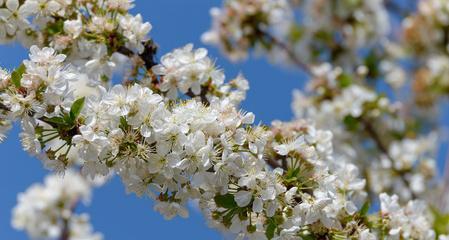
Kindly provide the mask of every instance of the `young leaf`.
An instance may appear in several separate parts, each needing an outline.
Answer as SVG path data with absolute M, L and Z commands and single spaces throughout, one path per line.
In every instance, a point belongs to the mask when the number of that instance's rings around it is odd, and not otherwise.
M 215 203 L 218 205 L 216 206 L 222 207 L 228 209 L 234 208 L 238 207 L 237 203 L 235 202 L 234 197 L 232 194 L 227 194 L 223 195 L 218 195 L 214 197 Z
M 352 131 L 356 131 L 358 129 L 359 125 L 359 120 L 350 115 L 347 115 L 343 120 L 343 122 L 347 130 Z
M 443 234 L 449 234 L 449 214 L 445 214 L 440 212 L 437 208 L 433 207 L 431 207 L 431 213 L 432 213 L 434 218 L 434 222 L 433 227 L 435 231 L 438 235 Z
M 121 116 L 120 119 L 120 123 L 119 127 L 123 130 L 124 130 L 128 129 L 129 125 L 125 117 L 123 116 Z
M 47 117 L 43 118 L 43 121 L 55 128 L 63 127 L 67 125 L 67 124 L 63 117 L 58 117 L 46 118 Z
M 65 122 L 63 118 L 61 117 L 53 117 L 51 118 L 45 118 L 45 122 L 50 123 L 61 124 L 65 124 Z
M 373 78 L 374 78 L 378 77 L 380 73 L 379 64 L 379 57 L 381 56 L 377 56 L 377 54 L 373 51 L 372 50 L 364 60 L 364 64 L 368 69 L 368 77 Z
M 52 36 L 53 35 L 57 34 L 63 31 L 64 29 L 64 21 L 61 19 L 54 22 L 55 23 L 50 23 L 47 28 L 47 30 L 48 34 Z
M 368 201 L 366 201 L 363 205 L 359 213 L 361 215 L 359 216 L 365 217 L 367 215 L 370 208 L 370 202 Z
M 14 85 L 18 88 L 20 88 L 21 84 L 22 75 L 25 73 L 26 69 L 25 65 L 23 64 L 21 64 L 18 68 L 13 71 L 11 75 L 11 80 Z
M 342 74 L 337 78 L 339 86 L 342 88 L 345 88 L 351 85 L 353 81 L 351 76 L 347 74 L 344 73 Z
M 84 105 L 85 98 L 83 96 L 82 98 L 78 99 L 73 103 L 71 108 L 70 111 L 70 119 L 73 121 L 77 120 L 76 119 L 79 115 Z

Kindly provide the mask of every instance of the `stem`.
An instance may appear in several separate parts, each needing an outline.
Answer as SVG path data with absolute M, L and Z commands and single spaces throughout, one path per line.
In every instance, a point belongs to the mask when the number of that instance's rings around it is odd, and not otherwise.
M 42 143 L 45 144 L 59 137 L 59 134 L 56 135 L 50 138 L 43 141 Z
M 56 151 L 55 149 L 55 152 L 59 152 L 63 147 L 67 145 L 67 143 L 62 144 Z
M 66 157 L 71 149 L 72 145 L 73 144 L 70 144 L 67 149 L 65 153 Z
M 55 134 L 59 135 L 60 134 L 56 131 L 46 131 L 48 132 L 41 135 L 42 137 L 42 138 L 51 136 Z

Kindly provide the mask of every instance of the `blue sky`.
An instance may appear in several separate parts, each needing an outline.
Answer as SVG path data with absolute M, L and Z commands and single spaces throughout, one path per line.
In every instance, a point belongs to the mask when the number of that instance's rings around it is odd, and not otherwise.
M 160 46 L 160 55 L 191 42 L 197 47 L 205 47 L 209 49 L 212 57 L 217 59 L 217 64 L 224 69 L 229 80 L 241 72 L 250 80 L 251 87 L 247 99 L 242 106 L 245 110 L 254 112 L 258 121 L 268 123 L 275 119 L 287 120 L 291 119 L 292 115 L 290 108 L 292 89 L 301 87 L 305 77 L 299 72 L 272 65 L 262 58 L 236 64 L 232 64 L 220 54 L 218 50 L 212 47 L 203 45 L 200 41 L 201 34 L 208 29 L 210 24 L 209 9 L 214 6 L 221 6 L 221 0 L 197 0 L 193 1 L 179 0 L 135 0 L 136 6 L 132 13 L 141 13 L 144 19 L 151 22 L 153 26 L 151 36 Z M 167 222 L 157 213 L 152 210 L 153 202 L 148 198 L 138 198 L 133 195 L 127 195 L 119 180 L 115 178 L 103 187 L 95 190 L 90 206 L 80 208 L 81 211 L 89 213 L 95 229 L 103 233 L 106 240 L 179 239 L 222 239 L 221 234 L 212 229 L 208 228 L 202 216 L 193 210 L 189 219 L 177 218 Z M 16 125 L 10 133 L 6 142 L 0 144 L 0 214 L 0 240 L 22 240 L 27 239 L 26 235 L 22 232 L 15 231 L 10 224 L 11 210 L 16 203 L 16 196 L 34 182 L 41 182 L 47 172 L 38 160 L 27 155 L 22 149 L 18 137 L 19 129 Z M 0 66 L 10 69 L 17 67 L 23 59 L 27 58 L 27 50 L 18 45 L 0 45 Z

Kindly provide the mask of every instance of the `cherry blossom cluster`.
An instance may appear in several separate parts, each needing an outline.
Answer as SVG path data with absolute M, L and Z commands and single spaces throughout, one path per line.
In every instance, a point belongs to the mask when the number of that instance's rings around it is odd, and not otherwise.
M 304 16 L 301 23 L 296 23 L 291 31 L 295 38 L 291 38 L 286 40 L 297 49 L 294 50 L 300 55 L 306 55 L 308 61 L 321 61 L 325 59 L 345 65 L 349 62 L 358 62 L 357 50 L 375 45 L 386 37 L 389 31 L 389 18 L 386 10 L 381 0 L 366 1 L 338 0 L 330 4 L 326 1 L 320 0 L 316 1 L 312 0 L 306 0 L 301 7 L 301 12 Z
M 65 68 L 62 63 L 66 57 L 63 55 L 56 55 L 54 50 L 49 48 L 40 49 L 34 46 L 30 50 L 30 60 L 26 60 L 23 64 L 12 73 L 3 75 L 1 93 L 3 117 L 7 120 L 12 120 L 24 117 L 39 117 L 46 114 L 46 106 L 51 105 L 55 106 L 61 104 L 61 96 L 69 95 L 68 90 L 69 81 L 75 79 L 75 73 L 69 68 Z M 58 108 L 53 111 L 59 111 Z
M 307 93 L 296 92 L 293 107 L 298 120 L 282 124 L 280 129 L 273 126 L 272 130 L 283 132 L 279 139 L 293 132 L 298 121 L 305 119 L 315 123 L 318 128 L 331 130 L 335 148 L 332 155 L 340 164 L 325 163 L 332 174 L 341 170 L 353 173 L 350 182 L 355 182 L 359 173 L 366 182 L 359 183 L 372 201 L 376 201 L 378 193 L 387 192 L 394 195 L 401 202 L 412 201 L 390 220 L 395 223 L 390 226 L 384 225 L 382 231 L 363 230 L 364 239 L 386 238 L 385 228 L 395 228 L 387 238 L 400 239 L 420 239 L 447 238 L 441 233 L 449 233 L 447 227 L 434 227 L 448 223 L 443 217 L 431 218 L 438 215 L 423 205 L 433 206 L 434 202 L 426 196 L 438 194 L 437 186 L 446 184 L 436 180 L 437 170 L 435 158 L 438 145 L 439 130 L 432 118 L 435 114 L 423 108 L 416 110 L 415 106 L 425 107 L 437 104 L 441 95 L 447 95 L 446 69 L 447 65 L 447 1 L 442 0 L 428 1 L 419 1 L 417 14 L 411 13 L 396 1 L 296 1 L 289 1 L 289 11 L 284 12 L 280 35 L 271 30 L 275 23 L 259 20 L 254 23 L 256 16 L 267 16 L 267 9 L 273 9 L 269 2 L 227 0 L 220 10 L 212 9 L 213 22 L 211 30 L 203 36 L 203 41 L 219 46 L 230 59 L 243 59 L 252 49 L 259 50 L 277 60 L 283 60 L 299 68 L 310 76 Z M 390 24 L 403 19 L 401 36 L 396 32 L 390 35 Z M 267 161 L 271 166 L 289 169 L 289 158 L 280 158 L 278 163 Z M 414 225 L 411 220 L 417 215 L 435 215 Z M 238 6 L 247 9 L 258 9 L 258 13 L 234 10 Z M 390 93 L 388 88 L 383 85 L 383 80 L 395 91 Z M 427 202 L 418 204 L 417 198 L 425 198 Z M 419 207 L 419 210 L 412 214 L 410 208 Z M 380 217 L 381 225 L 390 221 Z M 290 139 L 291 147 L 298 143 Z M 271 158 L 276 159 L 276 155 L 270 154 Z M 282 150 L 287 151 L 288 147 L 283 146 Z M 410 89 L 415 91 L 403 94 Z
M 132 0 L 104 0 L 99 1 L 69 0 L 56 1 L 52 0 L 28 0 L 24 1 L 14 0 L 5 0 L 0 2 L 0 43 L 16 40 L 27 46 L 35 45 L 42 46 L 51 46 L 60 53 L 64 53 L 71 59 L 71 63 L 79 68 L 84 74 L 88 74 L 91 84 L 95 85 L 110 79 L 115 68 L 124 62 L 116 55 L 125 48 L 130 51 L 141 53 L 145 50 L 144 41 L 148 40 L 147 36 L 152 27 L 149 23 L 143 22 L 140 15 L 133 16 L 128 13 L 129 9 L 133 7 Z
M 386 37 L 389 31 L 389 20 L 387 12 L 381 0 L 367 1 L 338 0 L 331 3 L 321 0 L 308 0 L 297 3 L 293 1 L 241 0 L 225 0 L 222 9 L 215 8 L 211 10 L 213 20 L 211 29 L 203 35 L 203 42 L 217 45 L 232 59 L 240 59 L 245 57 L 250 49 L 254 48 L 259 51 L 267 53 L 273 59 L 296 64 L 300 61 L 311 63 L 327 61 L 337 61 L 344 66 L 349 62 L 360 62 L 357 56 L 357 51 L 363 47 L 373 46 Z
M 418 8 L 416 13 L 404 19 L 402 23 L 403 27 L 403 40 L 407 45 L 407 50 L 416 52 L 423 56 L 428 56 L 429 54 L 440 53 L 447 53 L 449 44 L 446 39 L 445 25 L 446 27 L 449 23 L 449 9 L 445 0 L 431 0 L 427 1 L 418 1 Z
M 284 173 L 281 169 L 269 170 L 263 159 L 265 148 L 271 134 L 262 127 L 250 127 L 255 117 L 250 113 L 244 114 L 237 112 L 233 105 L 225 101 L 212 101 L 208 107 L 197 101 L 189 101 L 172 106 L 163 103 L 162 97 L 138 85 L 127 86 L 118 85 L 94 98 L 87 98 L 82 114 L 96 117 L 90 118 L 86 117 L 86 124 L 79 127 L 80 134 L 73 137 L 74 148 L 78 150 L 78 156 L 84 160 L 82 172 L 90 176 L 103 175 L 112 170 L 120 176 L 128 191 L 139 195 L 147 194 L 156 200 L 155 210 L 159 211 L 168 219 L 178 215 L 186 217 L 188 213 L 185 207 L 188 200 L 199 199 L 201 208 L 210 219 L 212 224 L 240 235 L 258 239 L 264 236 L 271 238 L 283 231 L 286 226 L 293 227 L 299 222 L 303 225 L 318 224 L 318 219 L 307 210 L 318 202 L 325 201 L 320 205 L 327 210 L 322 213 L 321 222 L 327 229 L 342 228 L 339 214 L 353 214 L 357 209 L 356 205 L 347 199 L 352 196 L 351 191 L 363 189 L 364 182 L 347 187 L 343 182 L 334 181 L 335 178 L 321 161 L 330 157 L 331 151 L 329 132 L 317 131 L 305 124 L 298 134 L 308 132 L 307 136 L 293 136 L 294 144 L 285 139 L 274 146 L 274 152 L 283 158 L 291 158 L 292 164 L 290 173 Z M 284 226 L 275 217 L 283 217 L 286 205 L 283 199 L 298 193 L 305 190 L 303 200 L 307 199 L 307 204 L 294 204 L 302 201 L 298 199 L 292 202 L 291 209 L 297 208 L 297 215 L 285 220 L 291 222 Z M 302 229 L 297 227 L 296 231 L 289 230 L 287 234 L 296 235 Z M 280 178 L 284 178 L 293 186 L 290 190 Z M 302 166 L 307 166 L 307 171 L 300 173 Z M 322 189 L 317 192 L 309 190 L 315 188 Z M 337 189 L 348 193 L 338 194 Z M 306 181 L 296 183 L 300 179 Z
M 392 239 L 427 239 L 429 240 L 436 239 L 435 232 L 431 228 L 430 216 L 425 202 L 418 200 L 409 201 L 405 206 L 401 207 L 397 195 L 390 196 L 384 193 L 380 194 L 382 220 L 386 226 L 385 233 Z M 447 239 L 447 236 L 441 235 L 440 234 L 439 239 Z
M 44 184 L 36 183 L 29 187 L 24 193 L 20 193 L 18 197 L 18 203 L 13 210 L 12 224 L 16 229 L 26 231 L 30 238 L 35 239 L 60 239 L 83 240 L 99 240 L 103 239 L 102 235 L 98 233 L 94 233 L 87 214 L 81 214 L 75 213 L 76 204 L 81 201 L 87 204 L 90 199 L 92 184 L 79 174 L 73 170 L 68 170 L 63 177 L 56 175 L 50 175 L 45 178 Z
M 414 195 L 421 195 L 432 182 L 436 174 L 434 155 L 437 137 L 434 133 L 417 137 L 408 137 L 407 121 L 400 117 L 401 105 L 390 103 L 389 99 L 364 86 L 357 84 L 360 80 L 360 75 L 349 75 L 343 72 L 341 68 L 334 68 L 328 64 L 324 64 L 312 69 L 315 78 L 309 83 L 310 93 L 295 92 L 294 96 L 293 109 L 297 118 L 308 118 L 312 120 L 320 127 L 326 129 L 332 129 L 334 136 L 334 145 L 338 146 L 335 150 L 336 154 L 342 158 L 357 165 L 361 169 L 369 183 L 368 189 L 376 194 L 387 191 L 391 191 L 397 194 L 403 199 L 410 199 Z M 382 122 L 383 128 L 376 128 L 376 122 Z M 371 148 L 365 146 L 375 145 Z
M 400 60 L 405 59 L 416 63 L 413 70 L 413 81 L 412 85 L 414 92 L 416 104 L 424 108 L 430 107 L 437 104 L 440 97 L 449 95 L 449 85 L 446 74 L 449 63 L 448 47 L 449 47 L 447 28 L 449 21 L 449 10 L 447 1 L 441 0 L 431 0 L 429 1 L 419 1 L 417 11 L 405 18 L 402 22 L 402 32 L 400 46 L 400 54 L 394 54 L 396 59 Z
M 449 92 L 449 80 L 448 76 L 449 64 L 449 57 L 441 55 L 439 56 L 433 56 L 426 60 L 426 64 L 417 70 L 415 74 L 415 78 L 413 84 L 413 89 L 416 96 L 416 103 L 421 106 L 430 106 L 436 103 L 439 97 L 443 95 L 447 95 Z
M 72 80 L 73 70 L 64 66 L 65 55 L 57 54 L 53 49 L 32 47 L 30 60 L 24 61 L 24 65 L 5 78 L 2 91 L 3 111 L 12 119 L 21 119 L 23 130 L 21 134 L 22 143 L 27 151 L 40 157 L 46 166 L 60 173 L 76 163 L 80 165 L 83 176 L 93 178 L 107 175 L 112 172 L 119 175 L 128 192 L 149 196 L 156 201 L 155 210 L 161 212 L 167 220 L 177 216 L 188 217 L 186 205 L 189 200 L 199 200 L 199 206 L 209 220 L 211 226 L 234 233 L 240 238 L 259 239 L 288 239 L 300 237 L 333 237 L 371 239 L 377 236 L 378 228 L 370 227 L 370 220 L 365 220 L 366 208 L 362 206 L 366 198 L 365 181 L 360 176 L 356 165 L 333 158 L 332 132 L 316 129 L 311 122 L 299 120 L 293 123 L 274 122 L 270 131 L 265 126 L 253 126 L 254 114 L 238 111 L 230 98 L 211 97 L 207 105 L 196 99 L 175 102 L 168 101 L 148 88 L 137 84 L 116 85 L 108 89 L 101 87 L 94 93 L 78 99 L 67 88 Z M 405 221 L 398 226 L 409 228 L 411 223 Z M 48 74 L 55 72 L 57 77 Z
M 159 86 L 156 88 L 169 99 L 174 100 L 178 98 L 179 92 L 192 98 L 197 98 L 205 102 L 210 101 L 213 97 L 226 98 L 236 105 L 246 98 L 246 92 L 249 88 L 249 83 L 241 74 L 231 81 L 224 83 L 225 76 L 222 70 L 216 67 L 213 60 L 207 56 L 207 50 L 203 48 L 193 50 L 193 44 L 188 44 L 182 48 L 176 49 L 162 56 L 160 63 L 152 67 L 153 77 L 159 77 Z M 149 80 L 154 82 L 154 79 Z
M 232 59 L 236 60 L 246 58 L 249 48 L 257 48 L 263 50 L 271 50 L 272 40 L 267 34 L 284 38 L 288 35 L 289 27 L 293 20 L 294 15 L 288 0 L 257 0 L 253 1 L 243 0 L 231 0 L 225 2 L 223 8 L 215 8 L 211 9 L 211 15 L 213 19 L 212 28 L 202 36 L 203 41 L 212 44 L 219 45 L 224 52 Z

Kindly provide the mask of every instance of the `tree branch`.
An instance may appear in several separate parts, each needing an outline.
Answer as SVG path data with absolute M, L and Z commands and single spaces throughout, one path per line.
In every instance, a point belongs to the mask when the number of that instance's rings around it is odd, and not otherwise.
M 265 31 L 259 29 L 260 34 L 263 36 L 270 42 L 274 45 L 285 51 L 290 60 L 300 69 L 302 70 L 309 75 L 313 75 L 311 71 L 309 66 L 301 60 L 289 46 L 269 33 Z
M 202 103 L 207 106 L 208 104 L 209 106 L 209 101 L 206 96 L 207 92 L 208 92 L 208 88 L 205 86 L 201 86 L 201 91 L 199 95 L 195 95 L 190 88 L 185 94 L 191 98 L 200 97 Z
M 400 177 L 404 184 L 410 188 L 410 183 L 405 177 L 403 173 L 404 172 L 399 171 L 394 168 L 394 160 L 389 153 L 388 149 L 384 144 L 381 139 L 376 130 L 370 121 L 362 117 L 361 120 L 365 130 L 374 142 L 376 146 L 387 158 L 391 163 L 393 172 L 397 174 Z M 412 199 L 418 197 L 411 191 L 410 190 L 411 195 Z
M 69 217 L 69 218 L 63 218 L 63 228 L 59 240 L 70 240 L 70 231 L 71 233 L 70 227 L 70 216 Z M 75 210 L 79 202 L 79 198 L 78 200 L 74 202 L 70 208 L 70 215 L 72 215 L 72 214 Z
M 70 233 L 69 220 L 67 219 L 63 219 L 63 227 L 61 235 L 59 239 L 60 240 L 69 240 L 70 238 Z
M 147 40 L 149 41 L 143 42 L 144 47 L 144 51 L 140 54 L 138 54 L 128 48 L 124 46 L 120 46 L 117 50 L 117 52 L 129 57 L 137 56 L 138 57 L 143 61 L 146 69 L 149 70 L 155 65 L 157 64 L 156 57 L 157 50 L 158 48 L 156 44 L 155 44 L 153 40 Z

